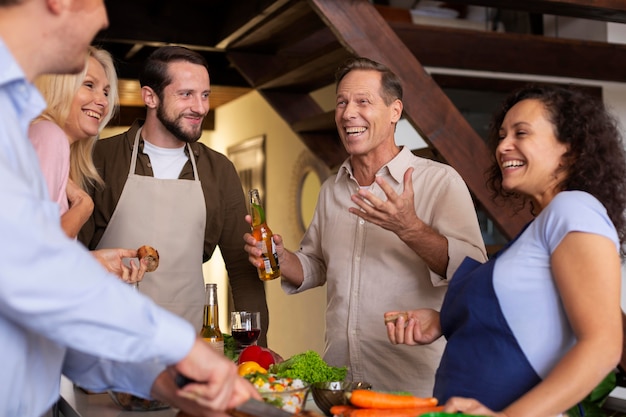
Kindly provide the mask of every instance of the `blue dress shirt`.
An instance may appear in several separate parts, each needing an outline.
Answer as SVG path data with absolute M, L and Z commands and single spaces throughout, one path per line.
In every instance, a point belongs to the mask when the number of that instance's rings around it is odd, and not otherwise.
M 58 399 L 60 379 L 62 373 L 83 387 L 94 390 L 114 389 L 148 397 L 155 376 L 167 365 L 178 362 L 189 352 L 195 338 L 195 330 L 184 320 L 162 309 L 114 276 L 107 273 L 87 250 L 74 240 L 67 238 L 60 227 L 60 216 L 57 204 L 49 199 L 44 179 L 34 150 L 27 137 L 28 124 L 45 108 L 45 102 L 36 89 L 28 80 L 0 37 L 0 408 L 0 416 L 40 417 Z

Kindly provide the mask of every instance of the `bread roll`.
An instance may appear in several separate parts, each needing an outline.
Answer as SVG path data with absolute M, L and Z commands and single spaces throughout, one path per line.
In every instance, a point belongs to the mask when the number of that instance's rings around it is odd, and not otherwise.
M 405 324 L 408 320 L 408 314 L 405 312 L 399 312 L 401 313 L 393 314 L 385 316 L 385 324 L 392 322 L 395 322 L 399 317 L 403 317 L 405 321 Z
M 159 255 L 157 250 L 150 246 L 146 245 L 140 247 L 137 251 L 138 258 L 140 261 L 145 258 L 147 262 L 147 272 L 151 272 L 155 271 L 158 267 L 159 263 Z

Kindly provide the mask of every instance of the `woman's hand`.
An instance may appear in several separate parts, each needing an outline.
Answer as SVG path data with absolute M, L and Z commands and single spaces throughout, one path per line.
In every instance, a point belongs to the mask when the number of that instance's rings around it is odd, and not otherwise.
M 95 250 L 91 252 L 105 269 L 121 278 L 125 282 L 132 284 L 140 282 L 143 278 L 147 268 L 145 261 L 139 262 L 139 266 L 135 260 L 130 260 L 130 268 L 123 263 L 123 258 L 137 258 L 137 250 L 115 248 L 117 249 L 103 249 Z
M 388 337 L 392 344 L 398 344 L 417 345 L 430 344 L 441 336 L 441 329 L 438 311 L 431 309 L 420 309 L 416 310 L 411 310 L 406 312 L 408 321 L 401 313 L 397 319 L 386 324 Z M 398 312 L 385 312 L 385 318 L 398 314 Z
M 446 413 L 455 413 L 459 412 L 472 415 L 500 417 L 506 417 L 506 414 L 494 412 L 476 400 L 474 399 L 458 397 L 452 397 L 445 404 L 443 412 Z

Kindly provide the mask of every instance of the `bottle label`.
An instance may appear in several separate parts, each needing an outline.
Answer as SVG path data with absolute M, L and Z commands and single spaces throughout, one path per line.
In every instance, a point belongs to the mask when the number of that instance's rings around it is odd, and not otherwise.
M 279 263 L 278 258 L 276 246 L 274 242 L 273 237 L 271 241 L 272 243 L 272 255 L 273 257 L 277 268 L 279 267 Z
M 268 251 L 267 246 L 263 241 L 260 241 L 259 243 L 258 241 L 256 247 L 262 251 L 263 256 L 267 256 Z M 272 243 L 273 245 L 273 241 L 272 239 Z
M 271 244 L 271 255 L 268 251 L 267 245 L 262 242 L 258 243 L 257 247 L 262 250 L 263 268 L 266 273 L 272 273 L 274 270 L 270 256 L 272 257 L 277 270 L 279 265 L 278 257 L 276 247 L 273 238 L 270 238 Z

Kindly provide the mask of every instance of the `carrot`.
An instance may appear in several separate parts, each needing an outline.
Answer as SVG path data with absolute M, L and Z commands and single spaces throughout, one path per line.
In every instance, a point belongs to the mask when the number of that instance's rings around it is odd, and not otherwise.
M 363 408 L 383 408 L 387 409 L 398 408 L 410 408 L 431 407 L 437 405 L 437 398 L 425 398 L 417 397 L 410 395 L 405 395 L 386 393 L 367 390 L 353 390 L 349 399 L 351 404 Z
M 330 411 L 331 415 L 336 416 L 346 417 L 351 416 L 351 412 L 353 412 L 356 408 L 350 405 L 335 405 L 330 408 Z
M 350 417 L 417 417 L 430 412 L 439 412 L 443 410 L 443 406 L 433 406 L 429 407 L 385 409 L 365 408 L 356 409 L 349 414 Z

